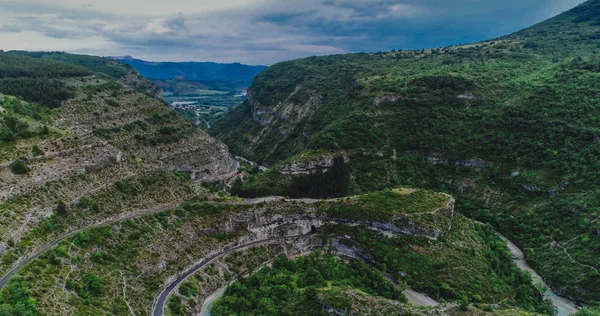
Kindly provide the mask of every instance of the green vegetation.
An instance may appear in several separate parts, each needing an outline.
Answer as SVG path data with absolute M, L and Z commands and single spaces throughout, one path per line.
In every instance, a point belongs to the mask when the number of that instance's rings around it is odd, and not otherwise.
M 49 133 L 47 126 L 44 123 L 47 119 L 49 112 L 47 108 L 41 106 L 36 103 L 32 103 L 24 102 L 15 97 L 9 96 L 0 96 L 0 141 L 9 142 L 20 139 L 26 139 L 37 135 L 43 137 Z
M 16 162 L 11 163 L 10 168 L 13 173 L 19 175 L 27 174 L 28 173 L 30 169 L 29 168 L 25 162 L 21 160 L 14 161 Z
M 327 315 L 318 304 L 317 298 L 319 291 L 333 287 L 341 287 L 350 286 L 366 293 L 400 301 L 406 303 L 406 299 L 399 288 L 390 281 L 380 272 L 357 261 L 345 262 L 328 253 L 322 254 L 315 252 L 306 257 L 290 260 L 285 256 L 279 256 L 273 263 L 272 268 L 264 268 L 247 278 L 243 278 L 229 286 L 221 299 L 217 301 L 211 310 L 211 315 L 304 315 L 308 314 L 319 315 Z
M 599 81 L 600 25 L 600 1 L 592 0 L 552 19 L 511 35 L 489 41 L 469 45 L 428 50 L 314 57 L 276 64 L 257 76 L 250 90 L 252 103 L 243 104 L 208 131 L 225 142 L 234 153 L 265 165 L 274 165 L 313 150 L 349 153 L 349 173 L 348 194 L 357 194 L 405 184 L 448 192 L 457 196 L 459 211 L 474 218 L 491 223 L 523 248 L 529 248 L 527 258 L 557 292 L 579 301 L 592 302 L 600 298 L 600 253 L 599 222 L 594 210 L 598 203 L 600 167 L 599 117 L 600 91 L 595 83 Z M 269 192 L 269 185 L 290 186 L 294 179 L 284 177 L 272 169 L 241 184 L 258 192 Z M 319 106 L 312 106 L 317 99 Z
M 80 74 L 86 73 L 87 74 L 92 73 L 106 75 L 116 79 L 119 79 L 129 73 L 132 68 L 128 65 L 122 64 L 107 58 L 95 56 L 70 54 L 61 52 L 36 52 L 16 51 L 12 51 L 8 54 L 13 54 L 30 57 L 42 60 L 45 63 L 56 61 L 60 62 L 63 68 L 65 63 L 70 65 L 70 67 L 79 66 L 85 69 L 85 71 L 81 71 Z M 73 77 L 73 75 L 69 75 L 68 77 Z
M 380 302 L 404 301 L 400 290 L 409 287 L 443 302 L 458 302 L 461 310 L 495 308 L 552 314 L 551 308 L 529 277 L 515 266 L 505 244 L 488 225 L 480 225 L 453 211 L 450 197 L 433 191 L 446 191 L 456 195 L 458 212 L 492 224 L 524 248 L 527 258 L 557 292 L 588 303 L 600 297 L 600 225 L 598 220 L 600 161 L 598 90 L 595 84 L 600 80 L 598 1 L 592 1 L 559 17 L 510 36 L 479 44 L 431 50 L 317 57 L 277 64 L 255 78 L 250 99 L 217 123 L 210 132 L 227 142 L 233 152 L 274 168 L 262 173 L 248 164 L 249 180 L 234 183 L 232 191 L 241 196 L 279 194 L 294 197 L 344 197 L 312 203 L 285 200 L 247 205 L 222 193 L 211 196 L 189 180 L 191 170 L 214 174 L 228 166 L 216 163 L 228 160 L 224 149 L 157 100 L 151 83 L 127 67 L 103 58 L 55 53 L 0 52 L 0 94 L 0 108 L 0 150 L 3 160 L 0 212 L 1 271 L 51 241 L 81 228 L 20 270 L 0 294 L 0 315 L 66 314 L 83 315 L 136 313 L 145 315 L 166 280 L 210 254 L 236 242 L 267 223 L 283 219 L 280 226 L 268 232 L 279 235 L 289 228 L 299 230 L 293 218 L 322 217 L 329 223 L 307 238 L 311 245 L 329 244 L 331 253 L 292 260 L 279 257 L 271 267 L 252 273 L 276 253 L 283 253 L 297 246 L 291 241 L 270 244 L 260 251 L 219 259 L 172 296 L 166 307 L 173 314 L 190 312 L 209 289 L 248 272 L 252 275 L 233 284 L 213 312 L 218 313 L 323 313 L 322 303 L 335 308 L 354 303 L 348 291 L 356 291 L 362 299 Z M 210 123 L 233 108 L 233 91 L 215 84 L 174 81 L 165 90 L 172 100 L 203 97 L 195 109 L 184 109 L 190 121 Z M 322 152 L 334 157 L 332 166 L 301 175 L 279 170 L 307 157 L 317 159 Z M 333 249 L 344 249 L 360 255 L 369 265 L 334 258 Z M 390 189 L 406 186 L 424 189 Z M 122 221 L 99 224 L 116 218 Z
M 12 279 L 23 280 L 23 285 L 31 289 L 37 304 L 37 313 L 42 314 L 52 314 L 61 309 L 69 310 L 74 313 L 99 315 L 113 313 L 115 308 L 119 308 L 120 303 L 115 301 L 114 293 L 119 293 L 119 298 L 124 296 L 137 314 L 144 314 L 152 304 L 166 277 L 177 273 L 215 247 L 221 247 L 236 240 L 240 232 L 222 233 L 203 232 L 203 227 L 212 223 L 221 223 L 228 212 L 243 212 L 247 207 L 221 206 L 191 202 L 185 208 L 140 217 L 105 226 L 96 227 L 79 233 L 61 242 L 54 248 L 19 271 L 19 275 Z M 163 254 L 167 254 L 168 265 L 166 270 L 154 268 L 160 263 Z M 171 237 L 184 241 L 175 248 L 169 246 Z M 47 294 L 52 292 L 57 293 L 56 297 Z M 126 289 L 126 295 L 122 292 L 124 285 Z M 189 238 L 190 233 L 194 234 L 194 238 Z M 70 267 L 77 267 L 73 272 Z
M 75 55 L 63 53 L 9 51 L 11 52 L 0 52 L 0 93 L 17 96 L 28 102 L 35 102 L 48 107 L 58 107 L 63 102 L 74 97 L 74 90 L 66 85 L 61 79 L 74 78 L 79 78 L 97 74 L 115 79 L 121 78 L 129 72 L 131 68 L 105 58 L 81 55 Z
M 446 204 L 449 198 L 432 192 L 398 189 L 334 201 L 315 203 L 316 214 L 343 219 L 383 219 L 406 213 L 414 217 L 411 225 L 402 227 L 431 227 L 418 217 L 426 214 L 437 226 L 433 228 L 443 232 L 437 240 L 400 234 L 387 237 L 374 230 L 340 224 L 321 227 L 314 239 L 331 245 L 327 251 L 333 251 L 335 242 L 364 255 L 371 267 L 355 262 L 345 264 L 329 255 L 313 255 L 293 261 L 277 259 L 272 268 L 251 276 L 249 280 L 263 280 L 259 284 L 276 306 L 291 310 L 298 306 L 314 306 L 314 297 L 350 287 L 363 293 L 395 300 L 403 300 L 399 291 L 409 286 L 438 300 L 463 300 L 478 304 L 501 304 L 502 308 L 518 307 L 530 311 L 548 311 L 548 306 L 531 283 L 531 279 L 515 267 L 505 244 L 489 227 L 476 224 L 459 215 L 454 216 L 451 227 L 445 225 L 446 214 L 430 215 L 430 210 Z M 206 202 L 205 195 L 189 200 L 177 209 L 131 219 L 82 231 L 66 239 L 18 272 L 32 292 L 39 314 L 49 314 L 59 309 L 75 313 L 108 314 L 122 308 L 123 301 L 115 301 L 115 294 L 126 301 L 136 313 L 143 313 L 155 298 L 167 276 L 177 274 L 207 254 L 248 234 L 249 218 L 270 218 L 275 215 L 302 215 L 315 210 L 295 201 L 276 201 L 266 204 L 244 205 Z M 116 183 L 114 188 L 89 199 L 82 199 L 65 214 L 59 212 L 14 246 L 22 249 L 91 215 L 101 212 L 107 216 L 129 199 L 147 197 L 142 192 L 162 189 L 166 176 L 179 179 L 169 172 L 152 179 L 126 180 Z M 252 272 L 275 254 L 294 247 L 279 245 L 279 252 L 272 248 L 257 249 L 241 255 L 232 254 L 220 261 L 230 266 L 221 273 L 208 266 L 209 284 L 226 281 L 247 271 Z M 206 284 L 195 280 L 181 287 L 178 295 L 167 303 L 173 315 L 191 310 Z M 270 308 L 262 298 L 252 296 L 248 304 L 234 304 L 242 308 Z M 107 205 L 108 200 L 120 201 L 115 205 Z M 382 272 L 392 277 L 390 282 Z M 362 211 L 357 214 L 357 204 Z
M 335 157 L 331 168 L 325 171 L 321 168 L 317 169 L 313 173 L 306 175 L 294 177 L 290 184 L 282 186 L 276 182 L 272 182 L 270 175 L 261 175 L 259 179 L 253 177 L 251 181 L 244 183 L 239 179 L 232 186 L 231 193 L 241 197 L 252 197 L 274 195 L 285 196 L 289 196 L 293 198 L 319 198 L 340 197 L 345 196 L 348 190 L 349 174 L 346 164 L 343 157 Z
M 437 300 L 463 300 L 474 303 L 494 303 L 502 301 L 504 307 L 517 306 L 531 312 L 551 314 L 552 306 L 543 300 L 542 295 L 531 283 L 531 277 L 514 266 L 511 255 L 504 242 L 488 227 L 477 225 L 468 229 L 468 222 L 458 216 L 453 223 L 454 227 L 449 234 L 442 237 L 439 244 L 433 245 L 422 239 L 411 237 L 387 239 L 376 233 L 366 230 L 355 230 L 343 228 L 344 234 L 351 236 L 354 241 L 345 241 L 348 246 L 359 246 L 389 274 L 400 279 L 413 289 L 427 294 Z M 341 226 L 330 226 L 320 233 L 324 234 L 340 232 Z
M 31 296 L 31 291 L 26 287 L 24 279 L 21 277 L 15 277 L 9 281 L 7 285 L 4 287 L 0 293 L 0 315 L 7 316 L 34 316 L 39 314 L 36 311 L 36 302 Z
M 451 198 L 441 194 L 428 191 L 403 188 L 403 189 L 386 190 L 344 199 L 332 202 L 326 201 L 319 203 L 323 208 L 323 211 L 329 216 L 335 218 L 345 218 L 369 221 L 375 221 L 392 222 L 402 215 L 415 215 L 415 217 L 425 215 L 432 215 L 436 217 L 436 222 L 441 220 L 437 218 L 439 210 L 448 207 Z

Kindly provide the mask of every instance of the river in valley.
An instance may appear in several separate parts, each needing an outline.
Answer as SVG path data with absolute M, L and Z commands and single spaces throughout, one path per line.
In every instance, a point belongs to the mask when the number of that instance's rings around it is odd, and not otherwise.
M 502 235 L 498 233 L 507 243 L 516 265 L 519 268 L 530 273 L 534 283 L 540 283 L 544 285 L 547 290 L 546 291 L 545 296 L 550 299 L 557 313 L 556 316 L 567 316 L 576 313 L 579 309 L 574 302 L 566 298 L 560 296 L 553 292 L 540 275 L 531 268 L 524 258 L 524 253 L 512 242 Z

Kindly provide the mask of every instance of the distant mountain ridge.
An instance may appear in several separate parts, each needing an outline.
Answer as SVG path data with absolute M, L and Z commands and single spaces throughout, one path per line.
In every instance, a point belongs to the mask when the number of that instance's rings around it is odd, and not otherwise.
M 262 66 L 246 65 L 238 63 L 226 64 L 210 62 L 152 62 L 136 59 L 130 56 L 109 57 L 110 58 L 131 66 L 144 76 L 153 79 L 168 79 L 181 78 L 187 80 L 250 80 L 255 76 L 268 67 Z

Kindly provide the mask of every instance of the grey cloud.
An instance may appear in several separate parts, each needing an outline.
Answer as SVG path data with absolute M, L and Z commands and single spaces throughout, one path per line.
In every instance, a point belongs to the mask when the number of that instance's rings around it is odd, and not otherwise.
M 580 0 L 507 0 L 503 1 L 479 0 L 305 0 L 301 2 L 270 0 L 253 1 L 254 5 L 204 13 L 181 6 L 180 14 L 144 16 L 126 14 L 127 10 L 116 10 L 115 14 L 83 6 L 76 7 L 25 0 L 0 0 L 0 35 L 19 32 L 33 32 L 57 41 L 57 45 L 68 44 L 72 51 L 96 54 L 122 55 L 129 54 L 141 58 L 159 60 L 205 60 L 269 64 L 282 60 L 313 55 L 357 51 L 374 51 L 441 46 L 476 41 L 505 34 L 536 22 L 577 4 Z M 19 48 L 19 42 L 0 44 L 11 49 Z M 101 47 L 95 44 L 102 38 Z M 67 0 L 52 0 L 56 3 Z

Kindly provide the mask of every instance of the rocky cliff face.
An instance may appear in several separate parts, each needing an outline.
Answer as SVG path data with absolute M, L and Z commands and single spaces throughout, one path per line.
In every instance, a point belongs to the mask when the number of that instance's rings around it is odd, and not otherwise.
M 277 172 L 284 175 L 303 175 L 315 173 L 320 170 L 322 171 L 326 171 L 333 166 L 335 157 L 339 156 L 343 157 L 345 162 L 347 163 L 351 160 L 346 152 L 332 153 L 327 152 L 323 153 L 317 153 L 315 154 L 307 153 L 298 157 L 298 159 L 294 159 L 293 162 L 285 164 L 276 168 Z
M 390 221 L 362 220 L 339 216 L 331 215 L 328 210 L 335 206 L 335 202 L 328 202 L 334 204 L 312 203 L 298 203 L 297 205 L 284 202 L 271 203 L 255 206 L 252 211 L 244 214 L 237 214 L 226 222 L 218 230 L 229 233 L 245 229 L 250 233 L 248 241 L 278 237 L 301 235 L 316 231 L 324 225 L 335 224 L 360 227 L 376 231 L 386 236 L 393 236 L 402 235 L 436 240 L 452 228 L 452 221 L 454 214 L 454 199 L 448 195 L 444 206 L 436 209 L 414 214 L 402 212 L 399 208 L 398 214 L 393 216 Z

